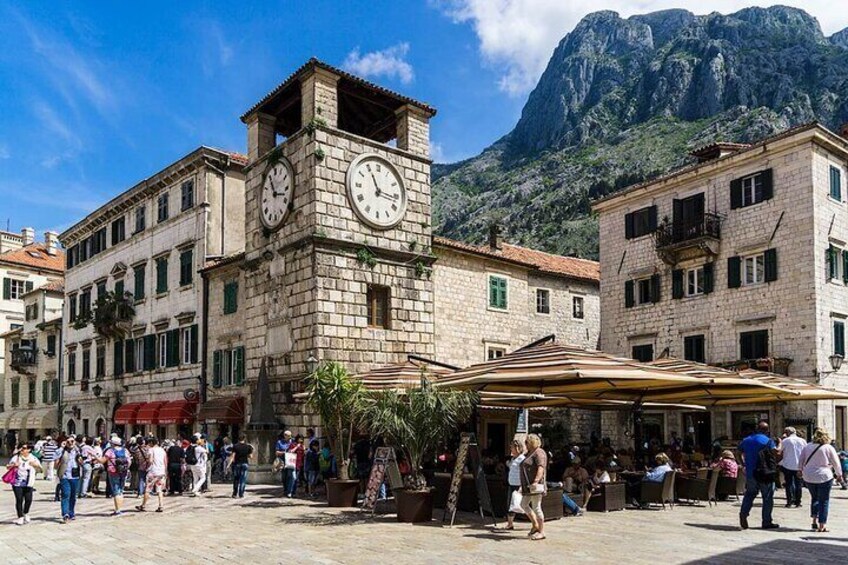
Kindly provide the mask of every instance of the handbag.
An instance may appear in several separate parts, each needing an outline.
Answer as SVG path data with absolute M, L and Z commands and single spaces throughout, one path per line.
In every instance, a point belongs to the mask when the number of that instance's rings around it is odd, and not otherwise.
M 289 470 L 290 469 L 296 469 L 297 458 L 297 454 L 293 452 L 285 452 L 285 469 Z
M 516 489 L 516 490 L 512 492 L 510 498 L 510 502 L 508 512 L 515 514 L 524 514 L 524 510 L 521 506 L 522 495 L 520 489 Z
M 2 477 L 2 481 L 7 484 L 12 484 L 16 481 L 17 477 L 17 468 L 11 468 L 4 473 Z
M 284 462 L 282 458 L 276 457 L 272 465 L 272 471 L 275 473 L 279 473 L 282 469 L 284 465 Z

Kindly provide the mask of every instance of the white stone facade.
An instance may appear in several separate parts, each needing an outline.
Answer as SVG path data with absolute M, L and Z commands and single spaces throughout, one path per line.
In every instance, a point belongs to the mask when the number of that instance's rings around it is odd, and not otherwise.
M 789 375 L 848 391 L 848 366 L 834 373 L 827 358 L 834 352 L 833 322 L 845 319 L 848 294 L 840 269 L 838 280 L 828 280 L 825 258 L 829 244 L 843 249 L 848 238 L 848 210 L 846 206 L 845 162 L 848 152 L 845 140 L 817 125 L 793 130 L 737 152 L 695 165 L 596 202 L 594 208 L 600 215 L 601 295 L 601 349 L 613 353 L 632 356 L 634 346 L 651 345 L 655 356 L 685 357 L 684 338 L 703 334 L 706 363 L 731 363 L 744 358 L 742 332 L 767 331 L 767 358 L 790 358 Z M 656 218 L 673 218 L 673 202 L 703 192 L 706 211 L 722 217 L 717 253 L 695 252 L 670 265 L 657 254 L 655 238 L 649 234 L 629 239 L 625 237 L 625 214 L 656 205 Z M 739 438 L 733 415 L 745 412 L 768 417 L 774 426 L 782 426 L 785 419 L 811 419 L 845 440 L 847 402 L 826 402 L 777 405 L 753 405 L 711 410 L 711 437 Z M 772 197 L 746 206 L 731 208 L 731 182 L 770 169 L 773 183 Z M 713 292 L 673 298 L 673 271 L 697 268 L 711 262 L 713 270 Z M 625 281 L 659 275 L 660 301 L 626 306 Z M 747 275 L 743 257 L 762 255 L 768 249 L 776 258 L 776 277 L 768 282 L 759 280 L 762 269 L 750 263 L 756 274 Z M 664 417 L 665 441 L 671 431 L 685 432 L 680 414 L 670 413 Z M 605 418 L 604 435 L 620 438 L 625 427 L 623 419 Z M 841 172 L 841 201 L 830 198 L 830 166 Z M 728 269 L 734 268 L 733 257 L 742 257 L 740 287 L 732 287 Z

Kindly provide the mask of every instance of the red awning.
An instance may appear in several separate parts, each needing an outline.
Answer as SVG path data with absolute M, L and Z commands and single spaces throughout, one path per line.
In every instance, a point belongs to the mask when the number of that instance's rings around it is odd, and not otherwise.
M 158 401 L 154 402 L 144 403 L 138 411 L 135 424 L 157 424 L 160 409 L 169 402 L 165 401 Z
M 245 401 L 243 397 L 225 397 L 210 399 L 199 407 L 197 419 L 203 421 L 210 423 L 233 424 L 243 424 L 245 420 Z
M 198 403 L 185 400 L 176 400 L 167 403 L 159 409 L 157 423 L 161 425 L 172 424 L 188 424 L 195 421 L 195 410 Z
M 120 406 L 116 411 L 114 417 L 114 422 L 117 424 L 133 424 L 137 423 L 137 415 L 141 407 L 147 403 L 140 402 L 135 403 L 130 403 Z

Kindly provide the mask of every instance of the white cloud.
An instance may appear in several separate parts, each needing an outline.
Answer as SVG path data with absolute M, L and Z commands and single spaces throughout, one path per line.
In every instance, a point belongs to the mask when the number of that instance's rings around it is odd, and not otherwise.
M 434 162 L 443 163 L 445 156 L 444 149 L 441 143 L 431 140 L 430 143 L 430 157 Z
M 590 0 L 430 0 L 456 23 L 470 24 L 478 37 L 481 53 L 488 65 L 503 69 L 499 83 L 501 89 L 512 95 L 523 95 L 535 85 L 558 42 L 588 13 L 607 9 L 619 12 L 623 17 L 671 8 L 684 8 L 700 14 L 710 11 L 729 13 L 754 5 L 767 6 L 777 3 L 802 8 L 818 18 L 826 35 L 848 27 L 848 2 L 841 0 L 713 0 L 708 3 L 694 0 L 609 0 L 602 2 Z
M 397 78 L 402 84 L 409 84 L 414 78 L 413 67 L 405 60 L 409 50 L 409 44 L 404 42 L 380 51 L 369 52 L 362 54 L 358 47 L 349 53 L 342 65 L 344 69 L 354 74 L 367 77 L 380 77 Z

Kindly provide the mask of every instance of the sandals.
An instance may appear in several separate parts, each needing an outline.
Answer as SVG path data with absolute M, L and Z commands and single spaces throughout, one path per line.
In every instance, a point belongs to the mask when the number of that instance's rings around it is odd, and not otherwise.
M 164 512 L 162 507 L 158 507 L 155 511 L 155 512 L 160 513 Z
M 533 541 L 537 541 L 541 540 L 546 539 L 545 535 L 538 532 L 536 532 L 529 538 Z
M 829 532 L 829 531 L 826 526 L 821 526 L 817 531 L 820 533 L 825 533 Z
M 811 525 L 811 531 L 818 531 L 819 526 L 818 525 L 816 522 L 813 522 Z

